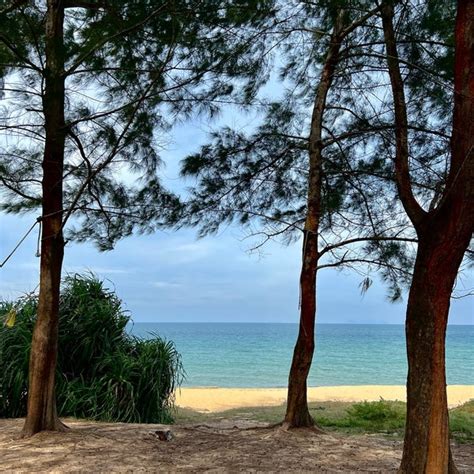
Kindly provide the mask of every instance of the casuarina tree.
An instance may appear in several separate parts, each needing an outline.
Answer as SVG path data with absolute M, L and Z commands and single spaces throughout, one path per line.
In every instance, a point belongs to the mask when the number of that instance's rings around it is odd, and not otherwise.
M 238 2 L 141 1 L 127 2 L 50 0 L 43 2 L 22 0 L 1 3 L 0 64 L 3 98 L 1 130 L 0 178 L 2 183 L 2 209 L 8 212 L 27 212 L 41 207 L 40 275 L 38 311 L 31 349 L 28 394 L 28 412 L 23 432 L 26 437 L 42 430 L 61 430 L 65 427 L 58 419 L 55 398 L 55 371 L 57 355 L 59 290 L 65 240 L 93 238 L 102 250 L 111 248 L 116 239 L 128 235 L 136 228 L 143 231 L 152 230 L 163 221 L 169 220 L 179 207 L 177 199 L 162 188 L 157 176 L 159 161 L 159 134 L 169 128 L 174 121 L 200 111 L 214 112 L 211 99 L 227 95 L 232 89 L 226 80 L 238 66 L 243 75 L 252 73 L 234 61 L 226 32 L 230 22 L 242 25 L 253 21 L 264 1 L 252 1 L 250 9 Z M 137 179 L 141 186 L 129 184 Z
M 407 399 L 407 418 L 403 454 L 400 471 L 406 473 L 441 473 L 456 472 L 449 445 L 449 435 L 445 364 L 445 339 L 451 296 L 458 272 L 474 230 L 474 2 L 467 0 L 459 0 L 457 6 L 457 13 L 454 40 L 455 51 L 452 125 L 450 157 L 446 180 L 433 198 L 432 205 L 427 209 L 421 205 L 414 194 L 410 167 L 409 120 L 404 79 L 400 65 L 403 59 L 399 58 L 397 33 L 394 24 L 394 4 L 385 1 L 382 7 L 383 27 L 393 100 L 396 128 L 395 175 L 400 199 L 416 230 L 418 238 L 418 250 L 409 295 L 406 319 L 406 327 L 408 362 Z
M 265 40 L 274 44 L 275 61 L 281 66 L 279 88 L 284 91 L 281 98 L 258 101 L 264 115 L 261 124 L 249 134 L 227 128 L 216 133 L 211 143 L 184 161 L 183 174 L 199 178 L 192 192 L 184 222 L 199 226 L 202 233 L 215 231 L 221 224 L 235 220 L 263 238 L 257 247 L 270 239 L 282 237 L 288 241 L 302 234 L 302 267 L 300 279 L 300 327 L 291 365 L 285 427 L 312 426 L 314 422 L 309 412 L 307 401 L 307 380 L 314 353 L 316 302 L 316 274 L 320 268 L 350 266 L 364 272 L 363 288 L 371 285 L 366 273 L 377 269 L 390 284 L 393 298 L 399 297 L 401 285 L 410 278 L 410 250 L 404 251 L 404 245 L 415 240 L 399 206 L 388 197 L 395 198 L 391 169 L 387 161 L 370 154 L 370 135 L 391 125 L 378 122 L 363 106 L 358 111 L 354 98 L 358 90 L 353 76 L 368 74 L 351 54 L 363 43 L 373 41 L 378 9 L 363 4 L 293 2 L 289 5 L 278 4 L 278 23 Z

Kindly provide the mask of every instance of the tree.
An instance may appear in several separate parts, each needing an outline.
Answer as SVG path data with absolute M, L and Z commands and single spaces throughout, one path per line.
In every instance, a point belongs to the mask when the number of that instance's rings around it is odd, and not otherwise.
M 353 88 L 353 75 L 365 73 L 365 69 L 346 54 L 361 46 L 359 42 L 373 40 L 376 8 L 370 9 L 363 3 L 344 8 L 345 2 L 336 4 L 296 2 L 287 7 L 279 4 L 279 24 L 272 31 L 273 43 L 281 56 L 277 59 L 284 63 L 281 72 L 286 92 L 281 100 L 267 103 L 264 121 L 250 136 L 228 129 L 215 134 L 213 142 L 185 160 L 182 174 L 198 177 L 184 222 L 200 226 L 202 233 L 213 232 L 223 223 L 237 219 L 255 234 L 263 235 L 263 242 L 281 236 L 290 240 L 299 232 L 303 233 L 302 246 L 303 261 L 300 282 L 300 326 L 290 373 L 285 427 L 312 426 L 314 422 L 309 412 L 307 401 L 307 379 L 313 358 L 316 305 L 316 275 L 319 268 L 350 266 L 365 267 L 365 271 L 378 270 L 391 285 L 393 298 L 399 298 L 401 285 L 409 279 L 411 265 L 408 252 L 403 252 L 403 244 L 414 241 L 405 219 L 400 217 L 400 208 L 381 195 L 393 196 L 391 170 L 383 160 L 367 152 L 370 136 L 375 131 L 390 128 L 390 124 L 376 124 L 379 114 L 367 118 L 367 110 L 354 111 L 349 108 L 356 100 L 340 91 Z M 351 35 L 363 25 L 364 31 L 354 39 Z M 365 272 L 363 286 L 370 286 L 370 280 Z M 264 228 L 255 232 L 253 222 L 257 222 Z M 302 129 L 310 130 L 308 135 L 301 134 Z
M 45 8 L 42 2 L 22 0 L 8 3 L 0 9 L 0 17 L 5 28 L 0 35 L 0 66 L 5 104 L 0 128 L 6 138 L 2 144 L 0 167 L 3 197 L 2 208 L 8 212 L 28 212 L 40 206 L 42 215 L 38 220 L 42 227 L 38 313 L 31 349 L 28 394 L 28 413 L 23 431 L 25 437 L 42 430 L 63 430 L 64 426 L 58 419 L 54 392 L 57 351 L 59 290 L 65 239 L 94 239 L 102 249 L 111 248 L 116 239 L 131 234 L 135 228 L 149 232 L 181 208 L 175 196 L 163 189 L 157 177 L 159 146 L 153 134 L 165 131 L 175 121 L 200 110 L 216 112 L 212 100 L 227 95 L 232 89 L 223 77 L 231 78 L 237 68 L 243 76 L 251 74 L 247 64 L 241 65 L 232 60 L 234 48 L 253 48 L 250 44 L 232 46 L 226 33 L 230 24 L 258 23 L 259 8 L 265 8 L 266 1 L 252 1 L 253 11 L 240 2 L 231 3 L 190 1 L 93 2 L 48 0 Z M 127 185 L 127 181 L 139 178 L 144 185 Z M 72 217 L 75 227 L 66 228 Z
M 449 445 L 449 436 L 445 365 L 445 337 L 451 296 L 457 275 L 474 230 L 474 209 L 472 205 L 474 198 L 474 124 L 472 118 L 474 114 L 474 2 L 461 0 L 458 2 L 455 33 L 454 102 L 451 143 L 451 158 L 445 184 L 433 200 L 432 206 L 427 211 L 420 205 L 413 192 L 409 158 L 407 105 L 397 46 L 396 34 L 393 26 L 394 6 L 389 2 L 384 2 L 382 10 L 383 25 L 388 65 L 395 113 L 396 135 L 395 173 L 400 199 L 417 232 L 418 248 L 406 314 L 407 349 L 409 370 L 407 384 L 407 420 L 402 461 L 399 472 L 456 472 Z

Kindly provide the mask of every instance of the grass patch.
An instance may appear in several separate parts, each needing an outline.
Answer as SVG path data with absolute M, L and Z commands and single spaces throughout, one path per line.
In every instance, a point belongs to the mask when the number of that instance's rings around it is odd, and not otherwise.
M 458 442 L 467 443 L 474 443 L 474 399 L 450 411 L 450 428 L 453 436 Z
M 329 431 L 336 431 L 351 434 L 367 433 L 399 438 L 403 437 L 405 421 L 406 403 L 397 401 L 382 400 L 375 402 L 347 403 L 341 402 L 321 402 L 309 404 L 311 414 L 319 426 Z M 283 420 L 285 412 L 285 405 L 280 406 L 243 408 L 234 409 L 217 413 L 200 413 L 189 409 L 177 408 L 176 421 L 183 423 L 202 423 L 223 420 L 245 420 L 273 424 Z M 474 399 L 465 404 L 450 411 L 450 421 L 451 435 L 457 442 L 468 443 L 474 442 Z
M 405 403 L 381 400 L 376 402 L 365 402 L 346 405 L 343 410 L 333 411 L 326 414 L 326 410 L 321 410 L 320 416 L 313 412 L 313 416 L 320 426 L 327 428 L 336 428 L 356 432 L 361 432 L 382 433 L 396 435 L 403 431 L 405 418 Z

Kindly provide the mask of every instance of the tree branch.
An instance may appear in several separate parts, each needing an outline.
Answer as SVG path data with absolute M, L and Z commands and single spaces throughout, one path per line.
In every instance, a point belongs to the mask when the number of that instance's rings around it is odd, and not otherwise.
M 397 186 L 400 198 L 407 213 L 416 228 L 421 224 L 427 214 L 417 201 L 413 193 L 409 169 L 408 124 L 406 104 L 403 81 L 400 71 L 399 61 L 393 24 L 393 16 L 394 14 L 393 5 L 387 2 L 383 2 L 381 8 L 385 43 L 386 45 L 386 56 L 390 79 L 393 97 L 395 116 L 396 155 L 395 158 L 395 174 Z

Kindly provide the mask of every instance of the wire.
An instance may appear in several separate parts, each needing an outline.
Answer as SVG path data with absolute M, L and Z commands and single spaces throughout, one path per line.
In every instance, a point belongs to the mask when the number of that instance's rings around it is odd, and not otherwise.
M 27 237 L 32 231 L 36 225 L 40 223 L 41 221 L 41 217 L 39 217 L 29 229 L 26 233 L 20 240 L 14 248 L 10 253 L 3 261 L 0 265 L 1 269 L 8 261 L 13 255 Z

